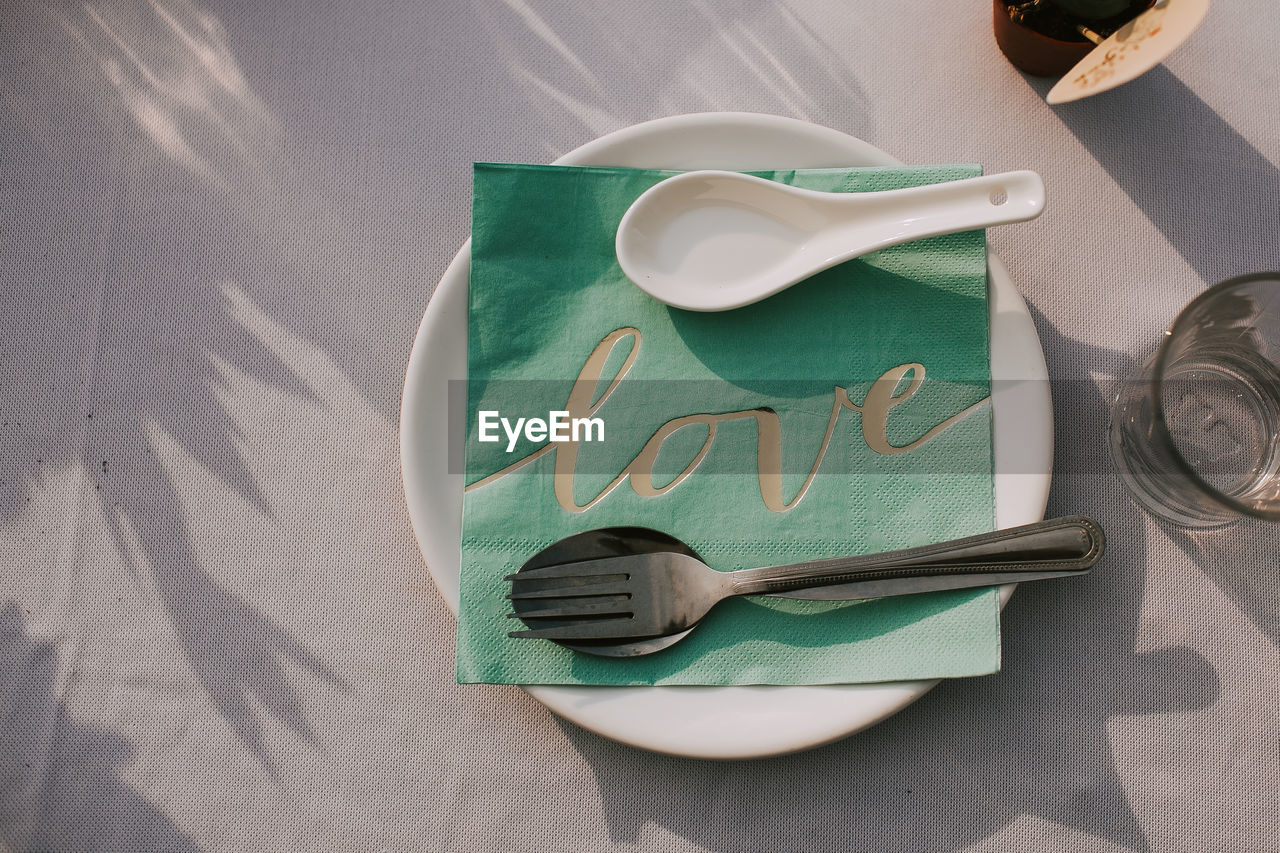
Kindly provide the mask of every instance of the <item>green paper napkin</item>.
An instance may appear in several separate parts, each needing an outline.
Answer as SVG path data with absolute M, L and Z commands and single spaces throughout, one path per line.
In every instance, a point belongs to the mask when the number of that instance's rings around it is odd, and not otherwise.
M 685 541 L 715 568 L 725 570 L 904 547 L 993 529 L 993 508 L 985 238 L 981 231 L 917 241 L 840 265 L 764 302 L 726 313 L 696 313 L 667 308 L 644 294 L 619 271 L 614 254 L 616 224 L 636 196 L 671 173 L 646 170 L 481 164 L 475 166 L 469 320 L 466 462 L 457 671 L 460 682 L 590 684 L 815 684 L 953 677 L 991 673 L 999 667 L 998 605 L 994 590 L 947 592 L 863 602 L 822 603 L 763 597 L 725 601 L 684 641 L 661 653 L 633 659 L 605 659 L 574 652 L 547 641 L 510 638 L 507 576 L 541 548 L 576 532 L 612 526 L 647 526 Z M 870 191 L 974 177 L 977 166 L 760 172 L 771 179 L 824 191 Z M 577 433 L 578 442 L 549 442 L 540 432 L 511 439 L 495 419 L 548 418 L 557 410 L 601 422 Z

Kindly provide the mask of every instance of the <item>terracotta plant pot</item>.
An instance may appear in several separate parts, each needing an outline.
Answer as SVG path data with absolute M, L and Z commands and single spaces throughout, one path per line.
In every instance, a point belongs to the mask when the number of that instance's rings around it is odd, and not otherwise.
M 993 23 L 996 42 L 1004 54 L 1015 67 L 1035 76 L 1062 76 L 1095 47 L 1092 43 L 1082 38 L 1079 42 L 1068 42 L 1046 36 L 1011 20 L 1004 0 L 993 0 Z

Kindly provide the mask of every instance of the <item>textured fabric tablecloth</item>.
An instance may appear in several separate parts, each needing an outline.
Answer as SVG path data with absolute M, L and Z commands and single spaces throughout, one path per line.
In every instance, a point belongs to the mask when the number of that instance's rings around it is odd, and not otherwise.
M 85 850 L 778 851 L 1250 851 L 1274 849 L 1280 796 L 1280 530 L 1253 522 L 1219 535 L 1191 535 L 1154 524 L 1129 501 L 1105 460 L 1106 398 L 1183 302 L 1219 278 L 1280 265 L 1280 85 L 1274 60 L 1280 25 L 1270 0 L 1218 2 L 1201 30 L 1163 66 L 1109 95 L 1055 109 L 1042 102 L 1049 83 L 1024 78 L 994 48 L 988 2 L 706 1 L 671 4 L 504 1 L 297 3 L 0 3 L 0 850 Z M 989 235 L 1033 309 L 1053 381 L 1057 443 L 1050 513 L 1094 513 L 1111 535 L 1106 568 L 1084 582 L 1022 589 L 1006 609 L 1003 673 L 944 684 L 887 722 L 833 745 L 785 758 L 725 764 L 656 756 L 607 741 L 556 719 L 518 689 L 455 685 L 452 619 L 433 587 L 406 519 L 398 461 L 397 418 L 405 361 L 427 298 L 468 230 L 471 161 L 547 161 L 600 134 L 654 117 L 703 110 L 749 110 L 801 117 L 861 137 L 910 163 L 963 162 L 1040 171 L 1050 191 L 1045 216 Z

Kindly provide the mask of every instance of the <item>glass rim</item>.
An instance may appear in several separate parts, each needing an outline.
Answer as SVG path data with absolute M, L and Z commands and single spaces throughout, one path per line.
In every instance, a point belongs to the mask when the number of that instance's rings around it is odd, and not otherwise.
M 1152 372 L 1153 394 L 1153 437 L 1180 471 L 1197 489 L 1211 500 L 1227 509 L 1255 518 L 1280 522 L 1280 505 L 1274 510 L 1261 510 L 1240 501 L 1216 488 L 1199 475 L 1178 449 L 1167 426 L 1162 395 L 1164 376 L 1168 364 L 1171 344 L 1192 323 L 1191 316 L 1196 308 L 1226 291 L 1260 281 L 1271 281 L 1280 286 L 1280 272 L 1260 272 L 1246 274 L 1227 279 L 1209 287 L 1185 305 L 1165 332 L 1157 351 Z

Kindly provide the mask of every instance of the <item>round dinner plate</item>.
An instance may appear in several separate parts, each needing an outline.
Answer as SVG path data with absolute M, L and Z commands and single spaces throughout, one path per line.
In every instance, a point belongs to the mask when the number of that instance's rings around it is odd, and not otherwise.
M 891 715 L 928 691 L 935 680 L 876 684 L 801 686 L 666 687 L 525 686 L 527 692 L 554 712 L 603 736 L 650 750 L 691 757 L 742 758 L 778 754 L 815 746 L 851 734 Z M 464 480 L 460 465 L 449 471 L 449 417 L 464 417 L 463 409 L 449 407 L 449 381 L 466 379 L 468 294 L 470 242 L 458 251 L 428 303 L 408 363 L 401 413 L 401 460 L 406 498 L 412 525 L 429 570 L 448 607 L 458 613 L 460 541 Z M 853 136 L 798 120 L 752 113 L 702 113 L 658 119 L 610 133 L 559 158 L 555 164 L 684 170 L 708 168 L 746 170 L 900 165 L 900 161 Z M 1001 262 L 989 254 L 989 274 L 996 525 L 1002 528 L 1041 520 L 1049 490 L 1052 450 L 1052 411 L 1043 353 L 1028 309 Z M 1002 605 L 1014 588 L 1001 589 Z

